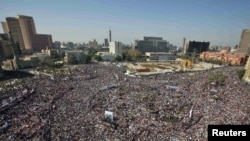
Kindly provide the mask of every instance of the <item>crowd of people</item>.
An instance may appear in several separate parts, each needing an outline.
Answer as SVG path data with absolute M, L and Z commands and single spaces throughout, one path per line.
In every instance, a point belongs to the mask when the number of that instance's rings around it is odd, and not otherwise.
M 249 96 L 250 87 L 238 78 L 236 71 L 241 67 L 234 66 L 203 71 L 183 73 L 170 73 L 146 76 L 131 77 L 124 74 L 121 67 L 111 64 L 91 64 L 87 65 L 71 67 L 57 71 L 46 71 L 33 76 L 24 77 L 7 87 L 1 85 L 1 102 L 0 136 L 0 140 L 86 140 L 176 140 L 207 140 L 207 125 L 212 124 L 250 124 L 250 94 Z M 216 85 L 208 83 L 209 74 L 214 71 L 221 71 L 226 77 L 225 81 L 223 85 Z M 105 119 L 104 115 L 105 111 L 113 112 L 114 116 L 113 120 Z M 22 100 L 18 100 L 21 96 Z

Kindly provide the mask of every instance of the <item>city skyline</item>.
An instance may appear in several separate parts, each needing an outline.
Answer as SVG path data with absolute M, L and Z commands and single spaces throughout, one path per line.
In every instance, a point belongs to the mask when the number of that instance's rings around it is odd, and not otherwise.
M 184 37 L 188 40 L 209 41 L 211 45 L 234 46 L 239 43 L 241 35 L 243 29 L 250 28 L 250 20 L 249 16 L 250 10 L 250 1 L 245 0 L 235 1 L 222 0 L 218 1 L 213 0 L 211 1 L 202 0 L 198 1 L 192 0 L 188 1 L 180 0 L 171 1 L 167 0 L 159 1 L 148 0 L 140 1 L 129 0 L 123 1 L 94 0 L 79 0 L 72 2 L 67 0 L 61 1 L 50 1 L 46 0 L 33 2 L 32 0 L 25 0 L 21 1 L 15 0 L 12 1 L 0 0 L 0 21 L 5 21 L 5 17 L 15 17 L 20 14 L 23 15 L 32 16 L 35 22 L 36 28 L 39 33 L 48 33 L 52 34 L 53 41 L 59 41 L 66 42 L 71 41 L 77 43 L 87 42 L 96 39 L 99 44 L 103 43 L 104 39 L 109 37 L 109 30 L 112 30 L 112 41 L 121 41 L 122 43 L 129 44 L 136 39 L 141 39 L 145 36 L 151 36 L 162 37 L 173 45 L 182 46 Z M 2 27 L 0 33 L 4 33 Z

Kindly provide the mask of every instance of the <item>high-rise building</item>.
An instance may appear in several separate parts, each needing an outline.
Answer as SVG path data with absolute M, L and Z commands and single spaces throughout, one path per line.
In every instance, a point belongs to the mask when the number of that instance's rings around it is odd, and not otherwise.
M 106 37 L 104 40 L 104 46 L 108 47 L 109 46 L 108 39 Z
M 185 48 L 186 42 L 186 38 L 183 38 L 183 50 Z
M 60 41 L 59 41 L 55 41 L 54 43 L 54 47 L 58 49 L 59 47 L 60 49 L 61 43 Z
M 4 50 L 4 46 L 2 42 L 3 38 L 5 41 L 5 36 L 4 38 L 5 35 L 4 34 L 0 34 L 0 61 L 4 60 L 5 56 Z M 1 67 L 1 66 L 0 65 L 0 67 Z
M 183 38 L 183 45 L 182 48 L 185 55 L 187 50 L 186 47 L 186 38 Z
M 16 17 L 8 17 L 6 18 L 6 22 L 2 22 L 2 26 L 5 33 L 8 34 L 11 32 L 14 42 L 18 42 L 23 53 L 33 53 L 33 51 L 41 51 L 41 49 L 45 49 L 47 47 L 52 48 L 53 46 L 52 41 L 52 37 L 51 35 L 43 34 L 37 34 L 33 18 L 29 16 L 19 15 Z
M 1 22 L 3 29 L 4 33 L 8 33 L 9 31 L 8 27 L 7 22 Z
M 131 44 L 132 48 L 136 48 L 134 47 L 138 46 L 138 44 L 139 40 L 133 40 L 132 45 Z
M 250 29 L 244 29 L 242 33 L 240 41 L 239 46 L 236 52 L 239 53 L 243 53 L 249 55 L 250 55 Z
M 165 40 L 162 39 L 164 38 L 158 37 L 144 37 L 144 40 L 136 40 L 134 43 L 134 44 L 133 48 L 138 50 L 139 51 L 144 54 L 146 52 L 168 52 L 169 50 L 169 46 L 168 48 L 169 43 Z
M 189 41 L 189 43 L 185 46 L 187 47 L 186 50 L 186 54 L 191 54 L 196 53 L 194 54 L 199 54 L 203 52 L 208 51 L 209 49 L 210 42 L 203 42 L 193 41 Z
M 1 40 L 0 41 L 0 62 L 2 62 L 3 61 L 5 57 L 4 50 Z M 2 72 L 2 66 L 1 68 L 2 64 L 1 63 L 0 68 L 0 78 L 2 78 L 4 76 Z
M 113 41 L 111 39 L 111 30 L 109 30 L 109 42 Z
M 117 55 L 122 56 L 122 44 L 123 43 L 119 42 L 113 41 L 115 42 L 110 42 L 109 45 L 109 52 L 117 56 Z
M 93 48 L 97 49 L 98 47 L 98 43 L 94 38 L 94 41 L 89 41 L 89 45 L 88 43 L 89 47 L 89 48 Z
M 13 40 L 15 41 L 13 42 L 18 42 L 22 51 L 30 47 L 27 46 L 25 49 L 24 40 L 22 34 L 22 33 L 19 21 L 17 18 L 12 17 L 8 17 L 7 16 L 6 21 L 8 28 L 7 28 L 8 30 L 9 31 L 5 33 L 8 34 L 9 34 L 10 31 L 11 32 Z M 2 28 L 5 29 L 5 31 L 6 31 L 6 26 L 5 28 L 4 27 Z
M 14 49 L 10 46 L 11 44 L 11 42 L 8 36 L 8 34 L 0 34 L 0 60 L 9 59 L 9 58 L 13 58 L 14 54 L 13 55 L 13 50 L 11 49 Z
M 72 48 L 74 47 L 74 43 L 72 42 L 67 42 L 66 45 L 67 43 L 67 47 Z

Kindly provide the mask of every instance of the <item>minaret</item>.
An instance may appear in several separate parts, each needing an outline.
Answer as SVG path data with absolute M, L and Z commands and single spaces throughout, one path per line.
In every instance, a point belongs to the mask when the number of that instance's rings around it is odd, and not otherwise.
M 111 42 L 111 30 L 109 30 L 109 42 Z

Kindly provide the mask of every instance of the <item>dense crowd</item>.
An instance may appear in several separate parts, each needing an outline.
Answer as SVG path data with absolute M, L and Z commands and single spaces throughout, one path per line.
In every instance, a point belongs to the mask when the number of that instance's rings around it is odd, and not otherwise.
M 131 77 L 123 74 L 122 68 L 112 64 L 91 64 L 89 65 L 73 67 L 64 70 L 51 72 L 44 72 L 36 75 L 22 78 L 7 87 L 1 89 L 1 99 L 0 140 L 90 140 L 197 140 L 207 140 L 207 124 L 250 124 L 250 104 L 250 87 L 240 80 L 235 71 L 240 68 L 234 66 L 203 71 L 184 73 L 170 73 L 146 76 Z M 224 85 L 216 85 L 208 83 L 208 75 L 214 71 L 221 71 L 226 77 Z M 112 111 L 114 115 L 114 120 L 104 119 L 104 111 Z

